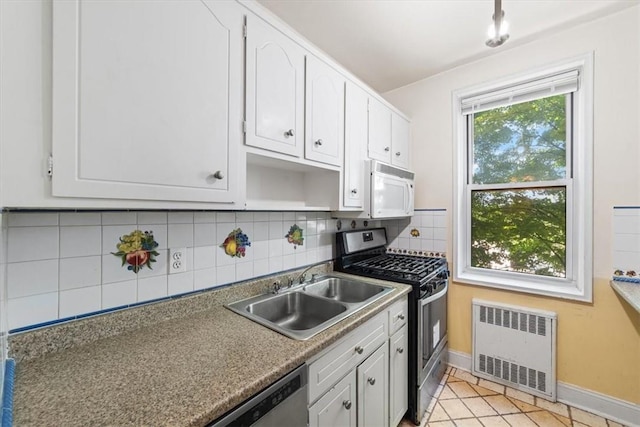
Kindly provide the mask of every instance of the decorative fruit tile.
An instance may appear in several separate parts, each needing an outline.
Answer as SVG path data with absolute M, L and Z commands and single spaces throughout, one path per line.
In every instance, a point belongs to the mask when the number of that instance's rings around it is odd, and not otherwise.
M 160 245 L 154 240 L 153 231 L 143 231 L 136 229 L 130 233 L 119 237 L 119 243 L 115 245 L 118 251 L 112 254 L 122 259 L 122 266 L 127 265 L 127 269 L 137 274 L 142 268 L 146 267 L 152 269 L 151 263 L 157 262 L 155 258 L 160 253 L 155 250 Z
M 252 246 L 248 236 L 242 232 L 242 228 L 237 228 L 230 232 L 220 247 L 224 249 L 225 253 L 226 254 L 231 257 L 236 257 L 240 258 L 245 256 L 247 247 Z
M 293 244 L 295 249 L 298 246 L 302 246 L 304 241 L 303 233 L 303 229 L 300 228 L 297 224 L 293 224 L 290 228 L 288 232 L 285 236 L 288 243 Z

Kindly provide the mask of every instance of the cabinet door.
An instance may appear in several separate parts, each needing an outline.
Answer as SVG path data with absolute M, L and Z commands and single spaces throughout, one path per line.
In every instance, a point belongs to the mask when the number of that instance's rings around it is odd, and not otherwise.
M 367 109 L 368 97 L 367 93 L 362 89 L 352 83 L 348 82 L 346 86 L 345 119 L 345 156 L 343 176 L 344 176 L 344 191 L 343 203 L 345 207 L 352 207 L 363 208 L 364 181 L 364 164 L 366 157 L 367 149 L 368 121 Z
M 391 110 L 379 101 L 370 97 L 368 105 L 368 154 L 369 158 L 382 161 L 382 162 L 391 163 Z
M 397 426 L 402 419 L 408 407 L 408 327 L 405 323 L 405 326 L 393 335 L 389 340 L 390 352 L 389 356 L 390 362 L 390 375 L 389 402 L 390 426 Z
M 356 399 L 357 395 L 356 378 L 356 372 L 352 371 L 325 394 L 309 409 L 309 427 L 356 427 Z
M 132 2 L 75 0 L 54 2 L 53 17 L 53 196 L 102 198 L 233 202 L 238 188 L 235 172 L 237 167 L 236 146 L 242 135 L 242 126 L 243 18 L 241 6 L 231 2 L 203 1 L 168 2 L 159 0 Z
M 409 168 L 409 156 L 410 134 L 410 123 L 396 113 L 392 113 L 392 164 L 404 168 Z
M 306 85 L 305 158 L 338 166 L 341 166 L 344 143 L 344 132 L 345 80 L 343 76 L 323 62 L 312 56 L 307 56 Z
M 388 356 L 388 347 L 385 343 L 357 368 L 358 394 L 358 427 L 389 427 L 388 409 L 389 383 L 388 365 L 389 361 Z
M 294 156 L 301 157 L 303 149 L 304 109 L 304 66 L 305 57 L 304 50 L 289 38 L 254 15 L 247 15 L 246 65 L 246 144 L 252 146 Z

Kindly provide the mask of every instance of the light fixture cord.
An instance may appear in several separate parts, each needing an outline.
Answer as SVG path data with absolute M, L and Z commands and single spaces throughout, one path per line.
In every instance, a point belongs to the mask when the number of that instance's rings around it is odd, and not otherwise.
M 502 23 L 502 9 L 501 5 L 502 1 L 500 0 L 495 0 L 494 21 L 495 25 L 496 37 L 499 37 Z

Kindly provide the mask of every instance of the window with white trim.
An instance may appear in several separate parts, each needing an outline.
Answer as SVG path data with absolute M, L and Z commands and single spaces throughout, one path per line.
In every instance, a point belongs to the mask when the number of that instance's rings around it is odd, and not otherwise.
M 588 55 L 555 66 L 470 89 L 455 92 L 453 99 L 456 153 L 454 220 L 454 280 L 468 283 L 588 301 L 592 299 L 591 247 L 592 235 L 592 57 Z

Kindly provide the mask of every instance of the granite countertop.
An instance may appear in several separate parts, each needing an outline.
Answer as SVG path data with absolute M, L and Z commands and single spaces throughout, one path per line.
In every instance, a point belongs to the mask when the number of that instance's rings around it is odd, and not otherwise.
M 204 426 L 293 369 L 409 292 L 411 287 L 390 282 L 383 282 L 397 289 L 380 300 L 307 341 L 293 340 L 243 317 L 222 306 L 222 300 L 203 311 L 130 330 L 115 335 L 21 361 L 17 363 L 14 391 L 14 421 L 16 426 L 44 425 L 61 426 L 151 425 L 156 426 Z
M 636 311 L 640 312 L 640 283 L 625 282 L 621 281 L 613 280 L 610 283 L 613 289 L 635 309 Z

